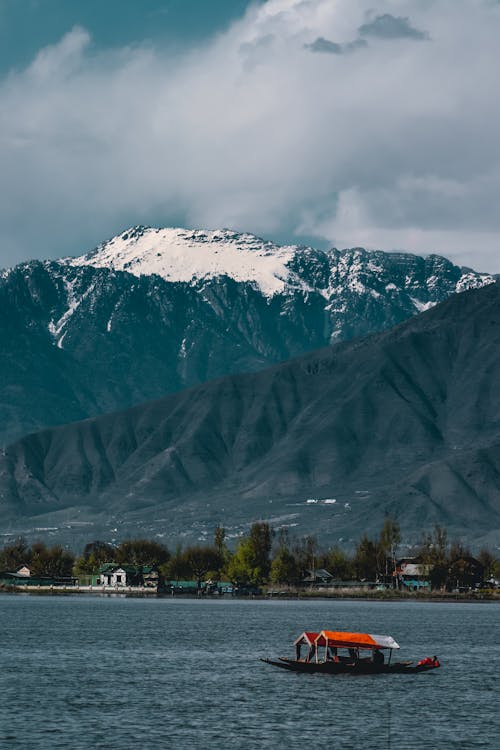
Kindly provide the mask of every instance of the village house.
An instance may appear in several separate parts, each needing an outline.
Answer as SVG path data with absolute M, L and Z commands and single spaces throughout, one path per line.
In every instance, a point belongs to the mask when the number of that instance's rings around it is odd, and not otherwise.
M 422 590 L 426 590 L 430 588 L 430 576 L 431 566 L 424 563 L 421 556 L 411 557 L 401 558 L 397 563 L 393 575 L 395 579 L 400 587 L 414 591 Z
M 315 586 L 324 587 L 328 586 L 332 583 L 334 576 L 325 569 L 320 568 L 313 570 L 306 570 L 307 575 L 302 579 L 302 583 L 307 586 Z
M 118 588 L 120 587 L 143 586 L 150 588 L 158 588 L 159 574 L 158 569 L 154 566 L 120 565 L 116 563 L 106 563 L 100 567 L 98 576 L 94 576 L 93 585 L 100 585 Z

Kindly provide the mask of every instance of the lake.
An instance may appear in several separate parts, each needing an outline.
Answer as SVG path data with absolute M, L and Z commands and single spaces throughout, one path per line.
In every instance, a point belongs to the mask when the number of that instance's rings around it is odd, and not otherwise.
M 157 749 L 258 748 L 286 749 L 307 748 L 394 750 L 500 747 L 498 698 L 499 636 L 500 604 L 391 602 L 328 600 L 319 601 L 148 599 L 90 596 L 38 596 L 1 594 L 0 601 L 1 666 L 0 675 L 0 748 L 11 750 Z M 437 653 L 444 668 L 427 674 L 362 676 L 302 675 L 278 670 L 259 661 L 259 657 L 293 654 L 291 643 L 301 631 L 324 628 L 390 634 L 401 644 L 401 659 L 416 659 Z

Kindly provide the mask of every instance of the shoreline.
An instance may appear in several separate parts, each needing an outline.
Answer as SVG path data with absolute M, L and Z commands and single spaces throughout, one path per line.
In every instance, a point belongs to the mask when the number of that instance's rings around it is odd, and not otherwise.
M 230 595 L 206 594 L 200 595 L 173 593 L 145 587 L 106 587 L 76 586 L 72 587 L 58 586 L 24 586 L 0 586 L 0 593 L 13 594 L 72 596 L 86 595 L 111 597 L 116 596 L 122 597 L 191 599 L 211 601 L 215 600 L 304 601 L 331 600 L 396 602 L 421 602 L 458 603 L 465 602 L 482 604 L 500 602 L 500 591 L 474 592 L 468 593 L 437 592 L 433 594 L 421 594 L 402 592 L 398 594 L 391 592 L 376 592 L 334 591 L 270 592 L 259 595 Z

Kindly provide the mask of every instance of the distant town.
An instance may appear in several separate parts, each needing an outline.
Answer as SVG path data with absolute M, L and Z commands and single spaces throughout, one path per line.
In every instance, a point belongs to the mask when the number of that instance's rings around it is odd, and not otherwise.
M 421 543 L 409 557 L 398 554 L 401 544 L 401 533 L 397 521 L 387 517 L 377 537 L 361 536 L 352 555 L 337 547 L 322 549 L 316 537 L 292 538 L 286 529 L 275 531 L 267 522 L 254 522 L 247 536 L 241 537 L 234 552 L 227 547 L 225 528 L 215 527 L 212 544 L 177 547 L 173 552 L 157 541 L 142 539 L 127 540 L 116 546 L 102 541 L 89 542 L 79 556 L 59 545 L 50 547 L 41 542 L 28 543 L 21 537 L 0 549 L 0 590 L 9 591 L 120 592 L 124 593 L 210 596 L 287 595 L 436 596 L 457 595 L 487 598 L 500 598 L 500 560 L 491 550 L 483 549 L 475 556 L 459 542 L 449 542 L 446 529 L 437 526 L 422 538 Z

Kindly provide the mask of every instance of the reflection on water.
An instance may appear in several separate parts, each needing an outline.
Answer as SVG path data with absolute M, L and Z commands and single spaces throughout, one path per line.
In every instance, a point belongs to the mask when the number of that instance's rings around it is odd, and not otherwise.
M 499 604 L 327 601 L 310 602 L 158 599 L 151 600 L 91 597 L 33 597 L 21 595 L 0 595 L 2 667 L 0 671 L 0 748 L 45 750 L 186 748 L 193 750 L 212 748 L 331 749 L 408 750 L 426 748 L 500 748 L 497 677 L 500 649 L 498 642 Z M 305 675 L 279 671 L 257 660 L 262 656 L 292 655 L 291 641 L 302 631 L 326 628 L 392 634 L 402 646 L 401 657 L 417 659 L 437 653 L 444 668 L 428 674 L 359 676 Z

